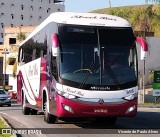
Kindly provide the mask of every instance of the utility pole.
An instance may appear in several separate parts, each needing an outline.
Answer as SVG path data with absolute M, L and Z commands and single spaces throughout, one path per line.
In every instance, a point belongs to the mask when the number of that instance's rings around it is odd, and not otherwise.
M 143 100 L 142 100 L 144 104 L 145 102 L 145 57 L 143 61 L 143 67 L 144 65 L 143 70 Z

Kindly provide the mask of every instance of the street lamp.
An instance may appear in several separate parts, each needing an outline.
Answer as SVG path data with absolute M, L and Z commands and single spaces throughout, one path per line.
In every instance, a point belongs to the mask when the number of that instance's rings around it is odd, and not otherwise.
M 3 59 L 4 63 L 3 62 L 4 68 L 3 66 L 4 69 L 4 75 L 3 84 L 3 88 L 5 91 L 5 87 L 6 73 L 6 54 L 9 54 L 9 52 L 7 48 L 4 48 L 3 52 L 1 53 L 4 54 L 4 61 Z

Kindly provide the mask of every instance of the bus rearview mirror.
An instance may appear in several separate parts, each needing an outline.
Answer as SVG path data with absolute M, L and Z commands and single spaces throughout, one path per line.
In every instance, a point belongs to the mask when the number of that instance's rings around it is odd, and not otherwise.
M 52 39 L 52 55 L 54 56 L 58 56 L 59 47 L 59 43 L 58 38 L 56 34 L 52 34 L 51 38 L 52 36 L 51 41 Z
M 141 47 L 141 60 L 143 60 L 147 57 L 148 53 L 148 46 L 146 42 L 143 38 L 139 37 L 137 37 L 136 40 L 140 45 Z

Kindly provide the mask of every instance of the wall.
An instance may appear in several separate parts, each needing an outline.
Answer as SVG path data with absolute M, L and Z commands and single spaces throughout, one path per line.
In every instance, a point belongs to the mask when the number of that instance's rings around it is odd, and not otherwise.
M 146 40 L 148 44 L 149 48 L 149 51 L 148 56 L 145 60 L 145 80 L 145 84 L 148 85 L 152 84 L 153 80 L 153 71 L 156 70 L 160 70 L 160 38 L 152 37 L 147 37 Z M 140 47 L 141 46 L 137 45 L 139 67 L 139 85 L 142 86 L 142 77 L 144 66 L 143 61 L 144 63 L 144 61 L 140 60 Z
M 38 25 L 44 20 L 53 12 L 64 11 L 64 5 L 63 3 L 57 4 L 53 3 L 53 0 L 0 0 L 0 18 L 1 16 L 0 25 L 0 38 L 4 37 L 3 31 L 4 33 L 4 27 L 9 26 L 23 26 Z

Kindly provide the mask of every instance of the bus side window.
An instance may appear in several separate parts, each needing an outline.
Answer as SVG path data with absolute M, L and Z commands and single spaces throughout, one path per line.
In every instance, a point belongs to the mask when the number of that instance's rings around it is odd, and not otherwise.
M 41 50 L 40 53 L 40 57 L 43 57 L 43 50 Z
M 51 69 L 51 74 L 55 77 L 53 78 L 57 79 L 57 66 L 56 57 L 51 56 L 51 65 L 50 63 Z
M 47 53 L 47 45 L 44 45 L 43 50 L 43 57 L 46 57 Z
M 35 53 L 36 59 L 43 57 L 43 48 L 42 47 L 38 47 L 37 45 L 36 51 L 36 55 Z M 39 46 L 40 46 L 40 45 L 39 44 Z
M 40 56 L 38 57 L 42 57 L 46 58 L 47 50 L 46 46 L 44 44 L 42 48 L 41 46 L 41 48 L 37 54 Z
M 47 54 L 46 56 L 47 52 L 43 49 L 42 48 L 39 54 L 41 58 L 42 57 L 46 58 Z
M 20 66 L 24 64 L 25 64 L 24 59 L 24 55 L 23 48 L 20 48 L 19 52 L 18 61 L 18 62 Z
M 128 62 L 130 67 L 131 67 L 133 70 L 135 65 L 134 62 L 134 54 L 133 49 L 134 48 L 130 49 L 129 60 Z
M 27 63 L 31 61 L 32 60 L 32 56 L 30 54 L 26 53 L 24 53 L 24 62 Z
M 33 49 L 32 57 L 32 61 L 36 59 L 36 49 Z

